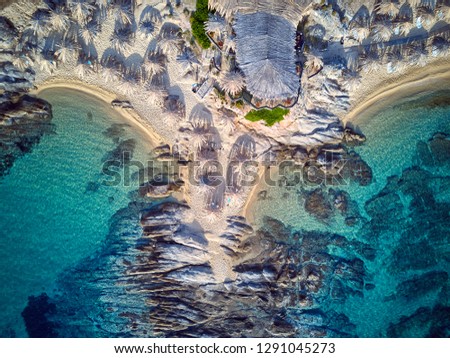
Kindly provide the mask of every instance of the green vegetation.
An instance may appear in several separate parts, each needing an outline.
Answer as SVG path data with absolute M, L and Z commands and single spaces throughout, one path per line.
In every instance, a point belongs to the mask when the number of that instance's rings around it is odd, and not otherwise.
M 260 120 L 264 120 L 268 126 L 271 126 L 278 122 L 282 121 L 285 115 L 289 114 L 289 110 L 277 107 L 271 110 L 266 109 L 256 110 L 252 110 L 244 117 L 248 120 L 255 122 Z
M 195 38 L 202 48 L 206 49 L 210 47 L 211 45 L 210 41 L 205 32 L 205 24 L 208 20 L 209 11 L 208 8 L 208 0 L 197 0 L 196 5 L 196 11 L 192 14 L 190 19 L 192 31 Z

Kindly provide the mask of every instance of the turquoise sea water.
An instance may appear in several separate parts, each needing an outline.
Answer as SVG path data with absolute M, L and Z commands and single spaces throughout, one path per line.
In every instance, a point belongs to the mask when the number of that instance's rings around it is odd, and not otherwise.
M 44 291 L 51 294 L 55 280 L 59 274 L 96 250 L 108 232 L 110 218 L 118 209 L 128 205 L 128 194 L 136 185 L 130 187 L 101 185 L 104 178 L 101 174 L 103 160 L 108 153 L 116 148 L 121 141 L 135 138 L 134 159 L 148 160 L 151 148 L 145 135 L 122 118 L 103 102 L 83 93 L 70 90 L 53 89 L 42 92 L 41 96 L 53 105 L 55 133 L 44 137 L 31 153 L 17 160 L 10 173 L 0 180 L 0 332 L 0 336 L 27 336 L 21 314 L 27 303 L 27 297 Z M 133 146 L 133 142 L 128 140 L 128 146 Z
M 361 217 L 354 226 L 346 225 L 344 218 L 336 209 L 329 220 L 318 220 L 304 210 L 305 192 L 315 189 L 301 184 L 294 188 L 278 187 L 267 188 L 267 199 L 258 201 L 254 209 L 254 229 L 263 228 L 265 215 L 279 220 L 291 230 L 277 230 L 292 249 L 306 251 L 292 257 L 308 257 L 308 250 L 318 257 L 309 257 L 310 262 L 298 262 L 298 277 L 305 274 L 321 278 L 320 267 L 324 266 L 323 286 L 330 291 L 320 291 L 312 308 L 296 304 L 287 308 L 287 316 L 308 325 L 308 318 L 298 319 L 296 312 L 308 311 L 314 322 L 328 322 L 330 335 L 335 331 L 363 337 L 396 336 L 425 336 L 433 326 L 433 336 L 449 335 L 448 324 L 450 257 L 450 166 L 448 141 L 429 141 L 439 132 L 450 134 L 450 93 L 441 90 L 399 102 L 368 118 L 361 119 L 358 124 L 368 141 L 354 149 L 373 170 L 373 181 L 368 187 L 350 184 L 332 188 L 346 191 Z M 30 295 L 48 294 L 58 306 L 51 321 L 58 325 L 59 336 L 125 336 L 129 330 L 126 320 L 135 311 L 146 316 L 145 296 L 128 290 L 121 280 L 124 262 L 133 257 L 135 241 L 142 234 L 138 218 L 146 203 L 130 202 L 130 194 L 137 186 L 99 186 L 104 177 L 100 173 L 103 159 L 117 156 L 119 149 L 133 148 L 130 138 L 136 139 L 134 159 L 150 159 L 150 147 L 136 128 L 117 126 L 124 121 L 102 103 L 79 92 L 52 90 L 41 94 L 53 105 L 55 134 L 44 137 L 31 153 L 17 161 L 11 171 L 0 183 L 1 207 L 0 213 L 1 255 L 0 336 L 26 336 L 21 314 Z M 30 312 L 45 315 L 50 306 L 44 301 L 33 306 Z M 305 237 L 314 238 L 313 245 L 319 252 L 302 246 Z M 360 272 L 355 272 L 355 262 L 364 265 Z M 152 327 L 139 327 L 147 336 Z M 337 240 L 335 233 L 346 238 Z M 330 187 L 322 187 L 324 193 Z
M 306 211 L 302 191 L 315 189 L 300 185 L 294 188 L 276 187 L 267 187 L 267 199 L 257 201 L 254 214 L 254 226 L 263 226 L 263 217 L 268 216 L 280 220 L 293 232 L 310 231 L 342 235 L 354 243 L 365 242 L 376 251 L 374 259 L 364 261 L 366 286 L 361 293 L 351 296 L 343 302 L 331 298 L 322 303 L 321 309 L 344 313 L 355 327 L 357 336 L 372 337 L 391 335 L 421 336 L 439 316 L 437 312 L 450 301 L 448 276 L 450 272 L 450 154 L 448 145 L 442 150 L 443 164 L 428 162 L 419 153 L 437 132 L 450 134 L 450 91 L 441 91 L 422 95 L 400 101 L 367 118 L 360 118 L 358 126 L 368 139 L 364 144 L 354 149 L 372 169 L 374 179 L 370 185 L 363 187 L 352 183 L 332 188 L 348 192 L 366 222 L 355 226 L 346 225 L 342 216 L 335 214 L 328 220 L 318 220 Z M 330 252 L 341 257 L 351 259 L 359 256 L 351 247 L 345 252 Z M 332 187 L 321 187 L 324 192 Z

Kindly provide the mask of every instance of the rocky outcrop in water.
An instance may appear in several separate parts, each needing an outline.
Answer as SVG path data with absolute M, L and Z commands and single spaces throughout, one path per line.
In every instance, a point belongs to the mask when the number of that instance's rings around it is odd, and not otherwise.
M 17 158 L 31 151 L 33 146 L 38 143 L 41 137 L 46 134 L 52 133 L 51 119 L 52 113 L 50 104 L 43 100 L 26 94 L 33 87 L 34 73 L 30 68 L 19 68 L 12 62 L 23 55 L 15 52 L 18 33 L 13 24 L 6 18 L 0 16 L 0 129 L 0 177 L 7 173 Z

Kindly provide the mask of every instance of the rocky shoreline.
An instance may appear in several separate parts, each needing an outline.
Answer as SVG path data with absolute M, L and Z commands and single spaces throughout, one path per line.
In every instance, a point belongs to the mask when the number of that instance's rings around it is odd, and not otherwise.
M 34 145 L 38 143 L 43 135 L 52 133 L 53 129 L 51 124 L 52 114 L 51 104 L 43 100 L 27 94 L 34 85 L 35 74 L 32 69 L 27 68 L 22 70 L 13 64 L 13 61 L 22 55 L 14 51 L 17 45 L 17 31 L 12 23 L 4 17 L 0 17 L 0 36 L 2 40 L 0 46 L 0 126 L 1 130 L 0 137 L 0 177 L 7 174 L 16 159 L 31 151 Z

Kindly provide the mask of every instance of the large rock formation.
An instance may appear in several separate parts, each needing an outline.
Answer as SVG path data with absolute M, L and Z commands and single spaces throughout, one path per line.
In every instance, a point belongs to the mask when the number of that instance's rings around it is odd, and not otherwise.
M 0 177 L 6 174 L 13 164 L 15 159 L 31 151 L 33 145 L 37 144 L 42 136 L 52 132 L 51 120 L 52 114 L 50 104 L 43 100 L 31 96 L 26 93 L 33 87 L 34 73 L 31 68 L 20 69 L 11 62 L 23 55 L 15 52 L 17 41 L 18 32 L 10 21 L 0 16 L 0 128 Z

